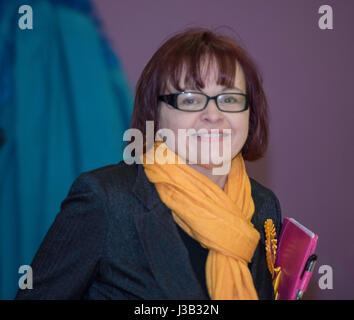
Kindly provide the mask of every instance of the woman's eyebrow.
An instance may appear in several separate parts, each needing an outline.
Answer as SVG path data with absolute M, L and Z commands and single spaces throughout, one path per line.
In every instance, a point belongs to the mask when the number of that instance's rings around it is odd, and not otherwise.
M 243 91 L 239 88 L 237 86 L 233 87 L 228 87 L 222 86 L 221 90 L 219 91 L 222 92 L 230 91 L 242 93 Z M 196 93 L 200 92 L 204 93 L 204 91 L 202 90 L 199 91 L 199 90 L 195 88 L 186 87 L 181 89 L 183 90 L 181 91 L 192 92 L 196 92 Z
M 235 86 L 236 87 L 231 87 L 233 88 L 223 86 L 222 89 L 222 91 L 233 90 L 240 91 L 241 93 L 242 90 Z
M 227 87 L 223 86 L 221 89 L 221 91 L 232 90 L 240 91 L 241 92 L 242 90 L 235 86 L 236 87 Z M 195 88 L 192 88 L 186 87 L 181 89 L 184 91 L 199 91 Z

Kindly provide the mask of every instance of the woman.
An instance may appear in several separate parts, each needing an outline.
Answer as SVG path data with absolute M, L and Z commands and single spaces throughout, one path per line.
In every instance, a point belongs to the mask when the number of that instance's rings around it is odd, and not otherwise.
M 17 299 L 264 299 L 274 299 L 271 275 L 267 268 L 264 238 L 264 222 L 272 218 L 278 235 L 281 227 L 280 203 L 274 193 L 247 175 L 244 160 L 253 161 L 263 156 L 268 144 L 267 105 L 258 71 L 247 53 L 231 38 L 204 28 L 191 28 L 170 38 L 155 53 L 143 71 L 137 85 L 131 127 L 142 131 L 144 140 L 144 155 L 136 150 L 135 163 L 128 164 L 124 161 L 82 174 L 77 178 L 33 261 L 33 290 L 18 290 Z M 148 143 L 149 133 L 146 124 L 149 120 L 153 121 L 153 129 L 161 129 L 152 145 Z M 174 139 L 161 140 L 167 131 Z M 182 140 L 181 129 L 187 133 Z M 215 153 L 223 154 L 221 158 L 215 157 Z

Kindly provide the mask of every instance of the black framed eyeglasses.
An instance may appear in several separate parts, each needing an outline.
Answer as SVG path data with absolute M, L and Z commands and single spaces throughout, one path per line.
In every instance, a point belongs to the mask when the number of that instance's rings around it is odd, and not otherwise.
M 223 93 L 212 97 L 200 92 L 190 92 L 184 91 L 166 95 L 159 95 L 159 100 L 164 102 L 179 110 L 187 112 L 196 112 L 204 110 L 207 106 L 209 101 L 213 99 L 216 103 L 218 109 L 223 112 L 232 112 L 230 113 L 242 112 L 248 109 L 248 99 L 246 94 L 240 93 Z

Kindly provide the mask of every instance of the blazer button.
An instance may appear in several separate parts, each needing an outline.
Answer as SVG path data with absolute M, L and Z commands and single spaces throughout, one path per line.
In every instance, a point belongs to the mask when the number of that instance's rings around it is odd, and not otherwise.
M 0 127 L 0 148 L 2 148 L 5 143 L 5 134 L 4 130 Z

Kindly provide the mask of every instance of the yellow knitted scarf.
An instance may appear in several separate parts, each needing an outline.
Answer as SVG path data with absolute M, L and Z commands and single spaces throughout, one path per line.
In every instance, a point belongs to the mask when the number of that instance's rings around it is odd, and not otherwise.
M 224 190 L 223 190 L 207 177 L 187 164 L 179 156 L 168 149 L 164 142 L 157 141 L 152 149 L 144 154 L 141 158 L 147 176 L 150 182 L 154 183 L 161 200 L 172 210 L 174 220 L 183 230 L 200 243 L 204 247 L 208 248 L 209 252 L 206 263 L 206 278 L 209 295 L 214 300 L 253 300 L 258 298 L 248 264 L 251 260 L 260 238 L 259 232 L 255 229 L 251 221 L 255 208 L 251 193 L 251 187 L 241 152 L 232 159 L 231 167 Z M 158 146 L 160 151 L 162 143 L 165 147 L 165 151 L 163 158 L 167 160 L 165 164 L 158 164 L 162 162 L 161 153 L 155 152 Z

